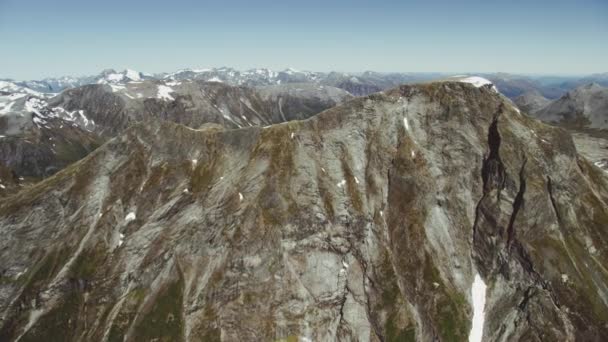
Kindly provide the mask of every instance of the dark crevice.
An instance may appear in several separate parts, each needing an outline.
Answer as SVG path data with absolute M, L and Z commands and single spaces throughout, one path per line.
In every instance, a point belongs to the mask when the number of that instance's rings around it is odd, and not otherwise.
M 559 224 L 561 222 L 561 218 L 558 210 L 556 201 L 554 195 L 553 189 L 553 185 L 551 177 L 547 176 L 547 188 L 552 206 L 557 219 Z
M 536 288 L 534 287 L 529 287 L 525 290 L 524 295 L 524 297 L 518 306 L 521 311 L 525 310 L 530 299 L 535 296 L 536 293 L 532 291 Z
M 370 296 L 368 292 L 368 286 L 364 286 L 363 292 L 366 299 L 363 304 L 366 309 L 366 314 L 373 331 L 376 336 L 380 341 L 384 341 L 382 334 L 382 330 L 380 329 L 373 310 L 371 306 L 371 301 Z M 362 273 L 364 277 L 364 284 L 367 279 L 370 288 L 375 289 L 375 283 L 368 273 L 368 266 L 366 261 L 363 257 L 359 251 L 353 251 L 354 256 L 358 260 L 360 264 L 362 269 Z
M 508 238 L 507 242 L 507 246 L 511 246 L 512 243 L 515 237 L 515 229 L 514 225 L 517 215 L 519 211 L 522 207 L 524 203 L 524 196 L 526 189 L 525 171 L 525 167 L 527 160 L 525 156 L 523 162 L 519 172 L 519 178 L 520 184 L 518 192 L 514 200 L 513 205 L 513 209 L 507 230 L 507 234 Z
M 500 199 L 500 194 L 505 182 L 505 170 L 499 152 L 501 142 L 501 138 L 498 129 L 498 115 L 496 115 L 489 128 L 488 135 L 488 140 L 489 152 L 482 165 L 482 178 L 484 189 L 484 195 L 496 189 L 498 199 Z
M 339 312 L 340 318 L 339 322 L 338 327 L 342 325 L 342 324 L 346 322 L 344 318 L 344 307 L 347 300 L 348 295 L 350 292 L 350 290 L 346 282 L 344 289 L 344 293 L 342 297 L 339 302 Z
M 501 142 L 501 137 L 498 128 L 498 118 L 504 109 L 503 103 L 501 103 L 488 129 L 488 141 L 489 153 L 484 159 L 482 163 L 481 173 L 483 185 L 483 195 L 477 203 L 476 205 L 474 222 L 473 227 L 473 244 L 475 247 L 477 236 L 477 229 L 481 212 L 481 205 L 484 201 L 488 193 L 497 188 L 497 199 L 500 200 L 500 193 L 505 183 L 505 173 L 504 166 L 501 160 L 499 151 Z

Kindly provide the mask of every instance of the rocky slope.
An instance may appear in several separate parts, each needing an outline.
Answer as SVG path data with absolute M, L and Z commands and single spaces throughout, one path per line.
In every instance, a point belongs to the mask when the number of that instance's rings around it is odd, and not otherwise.
M 336 88 L 306 84 L 294 84 L 256 89 L 244 87 L 234 87 L 219 83 L 209 83 L 201 81 L 166 82 L 160 81 L 134 81 L 124 82 L 125 77 L 137 78 L 139 74 L 133 72 L 121 74 L 108 71 L 104 83 L 88 85 L 67 90 L 51 98 L 46 94 L 13 93 L 0 97 L 0 103 L 4 103 L 0 113 L 0 164 L 12 170 L 20 177 L 44 177 L 83 157 L 102 142 L 119 134 L 134 122 L 161 119 L 180 123 L 195 129 L 206 123 L 214 123 L 229 128 L 234 128 L 257 125 L 263 126 L 295 119 L 304 119 L 352 97 L 348 92 Z
M 554 123 L 571 128 L 581 129 L 581 128 L 604 129 L 608 129 L 608 89 L 597 84 L 591 83 L 577 88 L 569 92 L 557 100 L 537 111 L 532 114 L 543 121 Z
M 0 340 L 7 341 L 149 341 L 257 341 L 306 339 L 317 341 L 349 340 L 370 341 L 464 341 L 469 335 L 473 313 L 471 287 L 477 273 L 487 285 L 483 341 L 603 341 L 608 339 L 608 233 L 608 185 L 602 173 L 577 153 L 569 134 L 520 114 L 489 86 L 445 82 L 399 88 L 346 102 L 306 120 L 261 127 L 192 129 L 175 123 L 150 121 L 135 125 L 82 160 L 42 182 L 0 202 L 0 260 Z
M 516 105 L 522 110 L 526 113 L 534 113 L 548 105 L 552 101 L 542 96 L 537 90 L 533 90 L 525 93 L 517 97 L 513 100 Z

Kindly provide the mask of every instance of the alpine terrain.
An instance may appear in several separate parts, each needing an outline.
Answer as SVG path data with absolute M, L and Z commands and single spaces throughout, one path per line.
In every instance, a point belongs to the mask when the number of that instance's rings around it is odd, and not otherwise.
M 25 113 L 6 116 L 4 130 L 15 130 L 14 149 L 41 151 L 47 130 L 58 132 L 48 137 L 84 147 L 102 144 L 84 158 L 0 200 L 0 341 L 465 341 L 475 334 L 484 341 L 608 341 L 608 179 L 603 171 L 578 153 L 569 132 L 525 116 L 487 80 L 470 78 L 401 86 L 355 99 L 341 88 L 291 85 L 237 86 L 202 80 L 181 81 L 176 78 L 78 86 L 51 97 L 28 94 L 10 99 L 16 107 L 40 101 L 30 126 Z M 14 172 L 32 169 L 22 162 L 8 163 Z

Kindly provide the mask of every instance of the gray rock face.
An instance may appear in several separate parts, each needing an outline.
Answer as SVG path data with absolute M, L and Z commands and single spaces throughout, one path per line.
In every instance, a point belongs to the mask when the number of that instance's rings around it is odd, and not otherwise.
M 534 113 L 534 116 L 544 121 L 559 124 L 571 128 L 581 128 L 608 129 L 608 89 L 597 84 L 589 84 L 584 86 L 579 87 Z
M 82 160 L 42 182 L 0 202 L 0 258 L 2 262 L 0 289 L 0 340 L 36 341 L 54 335 L 69 341 L 181 341 L 355 340 L 364 341 L 466 341 L 473 316 L 471 285 L 478 272 L 488 286 L 483 341 L 543 340 L 560 341 L 603 341 L 608 339 L 608 233 L 608 185 L 600 170 L 578 155 L 569 134 L 520 114 L 492 88 L 452 82 L 407 86 L 344 103 L 304 121 L 293 121 L 264 128 L 217 129 L 208 125 L 200 130 L 169 122 L 146 121 L 133 126 Z

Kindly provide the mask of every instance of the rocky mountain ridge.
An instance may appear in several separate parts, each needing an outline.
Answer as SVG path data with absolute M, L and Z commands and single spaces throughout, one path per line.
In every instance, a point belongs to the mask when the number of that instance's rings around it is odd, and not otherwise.
M 20 177 L 44 177 L 81 158 L 104 141 L 119 134 L 134 122 L 156 119 L 168 120 L 184 124 L 192 128 L 198 128 L 204 124 L 216 124 L 227 129 L 257 125 L 263 126 L 290 120 L 306 118 L 352 97 L 347 91 L 331 87 L 306 84 L 292 84 L 281 86 L 250 88 L 230 86 L 222 83 L 198 81 L 169 81 L 143 80 L 124 82 L 128 74 L 135 79 L 137 74 L 130 73 L 118 74 L 107 72 L 107 81 L 66 90 L 55 96 L 38 93 L 13 93 L 0 98 L 7 100 L 0 112 L 0 163 Z
M 124 83 L 148 79 L 174 81 L 197 80 L 217 82 L 222 82 L 235 86 L 246 86 L 251 87 L 277 85 L 288 83 L 308 83 L 335 87 L 346 90 L 355 96 L 362 96 L 395 87 L 401 84 L 408 84 L 443 79 L 453 75 L 448 73 L 429 72 L 425 73 L 421 72 L 375 72 L 371 71 L 359 72 L 325 72 L 303 71 L 290 68 L 283 70 L 274 70 L 263 68 L 240 70 L 228 67 L 198 69 L 188 68 L 169 73 L 147 74 L 128 69 L 118 72 L 112 69 L 108 69 L 95 76 L 49 78 L 35 81 L 11 81 L 17 85 L 42 93 L 58 93 L 64 90 L 90 84 L 109 83 Z M 512 99 L 529 92 L 539 92 L 543 96 L 550 99 L 559 98 L 567 92 L 579 86 L 590 83 L 597 83 L 604 86 L 608 86 L 608 79 L 605 74 L 596 74 L 584 76 L 553 76 L 521 75 L 505 73 L 474 73 L 489 79 L 504 95 Z

